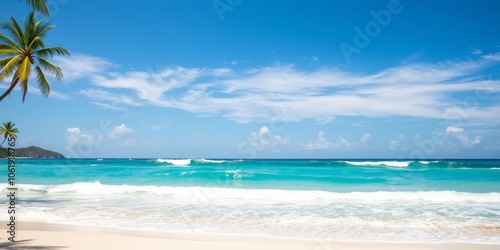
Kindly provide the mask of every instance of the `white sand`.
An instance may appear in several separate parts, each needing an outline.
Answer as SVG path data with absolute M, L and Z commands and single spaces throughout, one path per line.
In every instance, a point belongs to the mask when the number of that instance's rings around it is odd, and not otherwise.
M 0 236 L 0 249 L 35 249 L 39 250 L 60 249 L 146 249 L 193 250 L 197 249 L 220 250 L 329 250 L 342 250 L 381 249 L 398 250 L 402 249 L 419 250 L 453 249 L 464 250 L 496 250 L 500 249 L 500 244 L 481 244 L 447 243 L 430 244 L 420 243 L 376 243 L 354 242 L 342 242 L 313 240 L 293 239 L 251 235 L 214 234 L 191 232 L 165 232 L 125 230 L 97 227 L 66 225 L 28 222 L 19 223 L 16 233 L 16 243 L 8 243 L 6 229 Z

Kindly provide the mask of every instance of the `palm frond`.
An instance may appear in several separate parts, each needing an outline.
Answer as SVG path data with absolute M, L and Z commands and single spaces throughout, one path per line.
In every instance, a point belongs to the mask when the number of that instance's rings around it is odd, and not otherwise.
M 13 55 L 18 54 L 18 51 L 14 49 L 5 49 L 0 47 L 0 55 L 5 55 L 9 56 Z
M 26 3 L 30 6 L 36 11 L 37 11 L 46 16 L 50 16 L 49 11 L 47 5 L 47 1 L 45 0 L 26 0 Z
M 22 79 L 20 87 L 21 88 L 22 96 L 22 102 L 24 103 L 26 95 L 27 95 L 28 89 L 28 79 L 26 78 L 27 79 Z
M 11 93 L 12 91 L 16 86 L 19 81 L 19 78 L 14 77 L 9 87 L 0 97 L 0 101 L 1 101 Z
M 38 58 L 38 62 L 44 69 L 45 70 L 56 76 L 56 78 L 58 81 L 62 81 L 63 77 L 63 75 L 61 69 L 57 66 L 43 58 Z
M 10 31 L 14 37 L 15 41 L 16 39 L 19 44 L 17 45 L 21 47 L 26 47 L 26 42 L 25 35 L 22 30 L 22 29 L 17 22 L 14 17 L 11 16 L 11 23 L 4 27 L 6 29 Z
M 35 37 L 34 38 L 30 40 L 30 45 L 29 43 L 28 47 L 34 49 L 32 48 L 43 47 L 43 42 L 41 42 L 41 37 L 37 36 Z M 39 44 L 42 43 L 41 45 Z
M 31 40 L 35 38 L 37 35 L 35 34 L 36 28 L 35 12 L 31 12 L 29 16 L 27 18 L 24 24 L 24 41 L 27 46 L 29 46 L 30 43 L 31 45 Z
M 9 46 L 13 48 L 20 49 L 20 48 L 17 43 L 13 41 L 8 37 L 1 33 L 0 34 L 0 42 L 2 45 Z
M 0 71 L 0 81 L 4 81 L 2 80 L 7 76 L 11 75 L 12 73 L 16 68 L 19 65 L 20 57 L 19 55 L 13 57 L 7 58 L 0 60 L 0 66 L 4 66 L 3 67 Z
M 36 32 L 37 35 L 43 38 L 45 36 L 46 32 L 54 28 L 56 26 L 54 25 L 41 25 L 41 27 L 37 27 Z M 41 20 L 39 23 L 41 24 Z
M 31 72 L 31 66 L 30 59 L 27 57 L 25 57 L 20 64 L 16 72 L 15 76 L 16 78 L 20 78 L 22 81 L 26 81 L 29 79 Z
M 41 93 L 44 97 L 47 97 L 50 93 L 50 85 L 43 72 L 41 68 L 37 65 L 35 68 L 37 79 L 38 87 Z
M 40 49 L 34 52 L 34 53 L 36 56 L 44 58 L 48 56 L 53 57 L 55 54 L 60 55 L 68 55 L 70 54 L 68 50 L 62 47 L 58 46 L 54 46 L 54 47 Z

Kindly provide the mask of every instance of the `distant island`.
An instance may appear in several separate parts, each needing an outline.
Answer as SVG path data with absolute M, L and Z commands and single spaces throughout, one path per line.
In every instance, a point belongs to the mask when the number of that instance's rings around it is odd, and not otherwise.
M 14 149 L 16 150 L 16 157 L 38 158 L 65 158 L 63 155 L 57 152 L 52 151 L 44 149 L 39 147 L 34 146 L 30 146 L 28 147 L 18 148 Z M 7 149 L 3 147 L 1 148 L 0 149 L 0 158 L 6 158 L 7 156 Z

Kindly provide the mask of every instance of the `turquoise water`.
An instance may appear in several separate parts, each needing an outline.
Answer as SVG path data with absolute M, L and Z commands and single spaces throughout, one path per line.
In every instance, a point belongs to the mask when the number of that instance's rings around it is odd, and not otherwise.
M 262 234 L 279 236 L 336 240 L 448 242 L 500 242 L 500 160 L 440 160 L 418 161 L 384 160 L 256 160 L 221 159 L 214 160 L 198 159 L 16 159 L 16 178 L 20 202 L 19 218 L 23 220 L 107 226 L 121 228 Z M 2 168 L 1 175 L 7 176 L 6 168 Z M 7 192 L 5 183 L 2 191 Z

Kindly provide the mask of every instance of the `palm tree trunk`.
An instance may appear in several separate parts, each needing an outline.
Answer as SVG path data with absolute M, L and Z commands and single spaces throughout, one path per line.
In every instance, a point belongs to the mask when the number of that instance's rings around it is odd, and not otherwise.
M 19 78 L 16 79 L 12 82 L 10 86 L 5 93 L 1 96 L 0 97 L 0 102 L 11 93 L 11 92 L 15 87 L 17 84 L 19 80 Z

